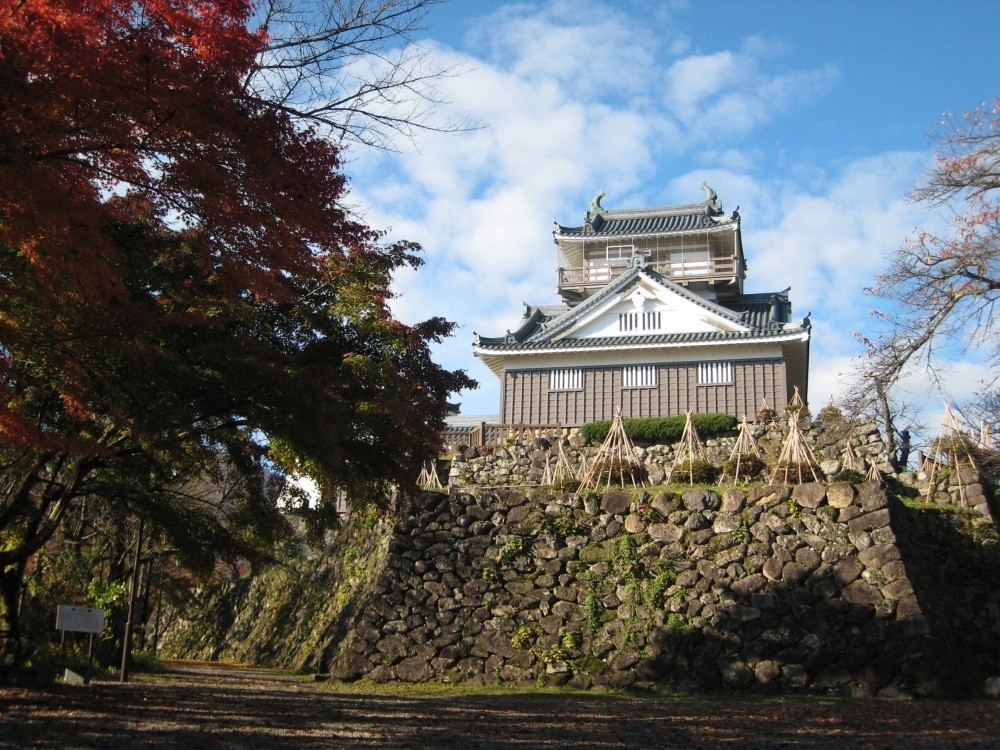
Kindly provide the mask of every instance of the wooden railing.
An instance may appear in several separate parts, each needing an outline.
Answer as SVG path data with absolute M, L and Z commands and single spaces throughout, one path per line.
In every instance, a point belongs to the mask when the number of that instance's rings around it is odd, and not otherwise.
M 649 268 L 671 279 L 692 281 L 719 278 L 731 278 L 737 276 L 737 262 L 735 258 L 730 257 L 647 264 Z M 625 264 L 569 269 L 558 269 L 559 287 L 602 286 L 628 272 L 629 266 Z
M 502 445 L 507 441 L 527 442 L 538 437 L 548 437 L 562 434 L 563 428 L 558 424 L 545 424 L 535 425 L 523 423 L 517 424 L 506 424 L 481 422 L 479 425 L 456 428 L 447 428 L 442 434 L 445 450 L 450 454 L 455 453 L 459 446 L 477 447 Z

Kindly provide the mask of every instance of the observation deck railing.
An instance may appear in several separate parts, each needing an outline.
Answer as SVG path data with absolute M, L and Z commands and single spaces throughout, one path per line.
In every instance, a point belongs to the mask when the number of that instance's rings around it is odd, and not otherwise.
M 696 281 L 734 278 L 737 274 L 737 259 L 733 257 L 691 260 L 687 261 L 673 261 L 662 263 L 651 263 L 646 267 L 674 281 Z M 558 269 L 559 279 L 559 287 L 597 287 L 605 285 L 621 276 L 630 269 L 626 260 L 621 263 L 581 268 Z

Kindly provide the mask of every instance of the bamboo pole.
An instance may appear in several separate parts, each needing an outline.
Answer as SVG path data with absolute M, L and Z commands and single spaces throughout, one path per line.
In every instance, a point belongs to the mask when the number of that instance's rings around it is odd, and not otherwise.
M 582 480 L 580 489 L 592 489 L 602 484 L 602 478 L 607 474 L 607 484 L 611 485 L 617 468 L 618 484 L 625 485 L 626 467 L 633 486 L 646 486 L 645 478 L 641 474 L 641 465 L 635 457 L 635 448 L 625 429 L 620 405 L 617 409 L 610 429 L 590 468 Z M 640 474 L 640 484 L 636 482 L 636 474 Z

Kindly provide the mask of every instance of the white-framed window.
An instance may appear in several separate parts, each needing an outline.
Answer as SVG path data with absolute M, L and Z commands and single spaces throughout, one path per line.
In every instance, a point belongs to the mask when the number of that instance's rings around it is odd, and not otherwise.
M 653 387 L 657 386 L 657 367 L 654 365 L 623 366 L 622 383 L 623 388 L 642 387 Z
M 731 362 L 706 362 L 698 364 L 698 384 L 703 385 L 728 384 L 732 383 L 734 379 L 733 372 L 733 366 Z
M 583 372 L 581 368 L 562 368 L 550 370 L 549 377 L 549 390 L 579 390 L 583 388 Z
M 618 264 L 622 261 L 629 261 L 635 251 L 634 245 L 629 244 L 627 245 L 609 245 L 607 251 L 607 257 L 612 264 Z
M 661 329 L 662 313 L 659 311 L 649 311 L 645 312 L 631 312 L 619 314 L 619 332 L 646 331 L 655 331 Z
M 608 281 L 617 277 L 628 264 L 634 250 L 633 245 L 613 245 L 586 250 L 587 272 L 587 281 Z

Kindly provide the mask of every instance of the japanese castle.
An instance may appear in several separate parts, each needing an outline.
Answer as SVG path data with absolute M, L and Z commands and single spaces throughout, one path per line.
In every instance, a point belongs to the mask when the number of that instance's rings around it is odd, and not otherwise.
M 806 400 L 811 326 L 808 317 L 794 322 L 788 292 L 744 293 L 746 270 L 738 210 L 726 214 L 714 190 L 702 183 L 707 198 L 700 203 L 656 208 L 612 210 L 602 207 L 603 190 L 592 200 L 582 226 L 555 225 L 553 233 L 557 251 L 558 292 L 563 304 L 525 307 L 524 316 L 515 329 L 499 337 L 474 336 L 474 352 L 501 381 L 500 421 L 505 424 L 558 424 L 568 428 L 611 417 L 619 405 L 626 417 L 666 416 L 694 412 L 720 412 L 752 418 L 765 404 L 781 412 L 797 387 Z

